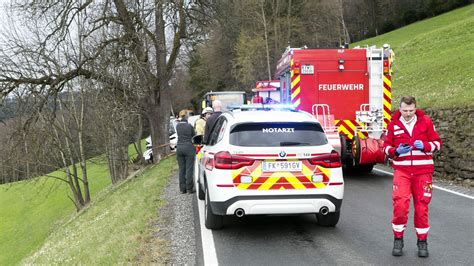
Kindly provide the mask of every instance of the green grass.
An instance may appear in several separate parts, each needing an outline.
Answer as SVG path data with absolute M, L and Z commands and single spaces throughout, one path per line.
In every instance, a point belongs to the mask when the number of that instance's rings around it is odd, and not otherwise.
M 65 182 L 52 178 L 44 177 L 40 177 L 31 180 L 2 185 L 0 187 L 0 265 L 10 265 L 15 264 L 41 246 L 48 235 L 55 230 L 61 223 L 65 219 L 75 212 L 75 208 L 73 202 L 65 195 L 71 195 L 70 190 Z M 106 161 L 97 164 L 93 163 L 88 163 L 88 172 L 91 194 L 93 199 L 98 192 L 111 183 L 109 176 Z M 56 176 L 64 176 L 64 173 L 57 171 L 50 174 Z
M 394 67 L 395 71 L 392 81 L 392 95 L 394 102 L 393 108 L 397 108 L 400 96 L 411 95 L 417 97 L 417 105 L 421 108 L 445 108 L 474 106 L 474 73 L 473 69 L 474 55 L 473 45 L 474 41 L 474 4 L 452 11 L 436 17 L 418 22 L 382 35 L 353 44 L 352 46 L 370 44 L 379 47 L 384 43 L 389 43 L 396 54 Z
M 143 173 L 117 186 L 108 188 L 99 194 L 89 207 L 65 224 L 57 227 L 55 231 L 48 237 L 40 250 L 22 262 L 29 264 L 65 264 L 76 263 L 97 265 L 121 264 L 129 262 L 134 262 L 139 251 L 142 238 L 146 236 L 150 222 L 157 217 L 157 209 L 162 203 L 160 199 L 161 192 L 168 181 L 171 174 L 176 168 L 176 157 L 171 156 L 143 172 Z

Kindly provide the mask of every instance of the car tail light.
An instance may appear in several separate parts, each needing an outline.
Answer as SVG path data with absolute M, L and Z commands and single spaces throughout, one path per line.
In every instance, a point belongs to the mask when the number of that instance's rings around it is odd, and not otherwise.
M 219 152 L 214 155 L 214 167 L 218 169 L 236 169 L 240 168 L 244 166 L 249 166 L 253 164 L 255 160 L 245 157 L 230 154 L 230 153 L 226 151 L 221 151 L 223 152 Z
M 339 154 L 334 150 L 329 154 L 322 154 L 308 159 L 309 162 L 314 165 L 319 165 L 326 168 L 334 168 L 341 167 L 341 162 Z

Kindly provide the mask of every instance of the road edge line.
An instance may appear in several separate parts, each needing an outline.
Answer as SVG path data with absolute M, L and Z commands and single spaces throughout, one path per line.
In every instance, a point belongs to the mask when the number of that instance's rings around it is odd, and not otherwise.
M 436 185 L 433 185 L 434 188 L 447 192 L 460 196 L 473 200 L 474 200 L 474 197 L 458 192 L 448 189 L 440 187 Z M 375 168 L 372 170 L 376 171 L 393 176 L 393 173 L 383 170 Z
M 214 240 L 212 230 L 205 228 L 204 223 L 204 206 L 203 201 L 197 198 L 198 202 L 198 207 L 200 223 L 201 235 L 203 253 L 203 257 L 204 265 L 218 265 L 217 255 L 216 252 Z
M 198 168 L 195 160 L 194 171 L 194 184 L 196 192 L 195 194 L 197 200 L 198 212 L 200 228 L 201 236 L 201 241 L 203 257 L 203 261 L 204 265 L 218 265 L 217 255 L 213 235 L 212 230 L 205 228 L 204 211 L 204 201 L 199 199 L 198 194 L 199 184 L 197 176 L 198 172 Z

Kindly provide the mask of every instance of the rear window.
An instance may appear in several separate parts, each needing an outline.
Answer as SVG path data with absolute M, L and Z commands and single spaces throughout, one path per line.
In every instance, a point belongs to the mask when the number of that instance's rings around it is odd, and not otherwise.
M 291 146 L 315 146 L 327 144 L 327 139 L 320 125 L 315 123 L 246 123 L 237 125 L 230 131 L 230 144 L 238 146 L 276 147 Z

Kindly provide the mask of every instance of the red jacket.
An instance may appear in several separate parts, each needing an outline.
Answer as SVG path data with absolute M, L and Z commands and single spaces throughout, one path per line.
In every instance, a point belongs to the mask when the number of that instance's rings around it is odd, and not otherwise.
M 391 158 L 393 158 L 393 168 L 396 170 L 403 170 L 410 173 L 419 174 L 431 173 L 434 171 L 434 167 L 432 153 L 441 149 L 442 141 L 437 133 L 431 120 L 422 110 L 417 109 L 416 112 L 417 120 L 412 132 L 412 137 L 409 133 L 401 121 L 400 122 L 401 114 L 399 110 L 392 116 L 392 120 L 387 127 L 387 135 L 384 142 L 384 152 Z M 412 148 L 411 152 L 396 156 L 395 151 L 401 143 L 409 144 Z M 422 151 L 415 148 L 413 144 L 417 140 L 423 141 L 424 147 Z

